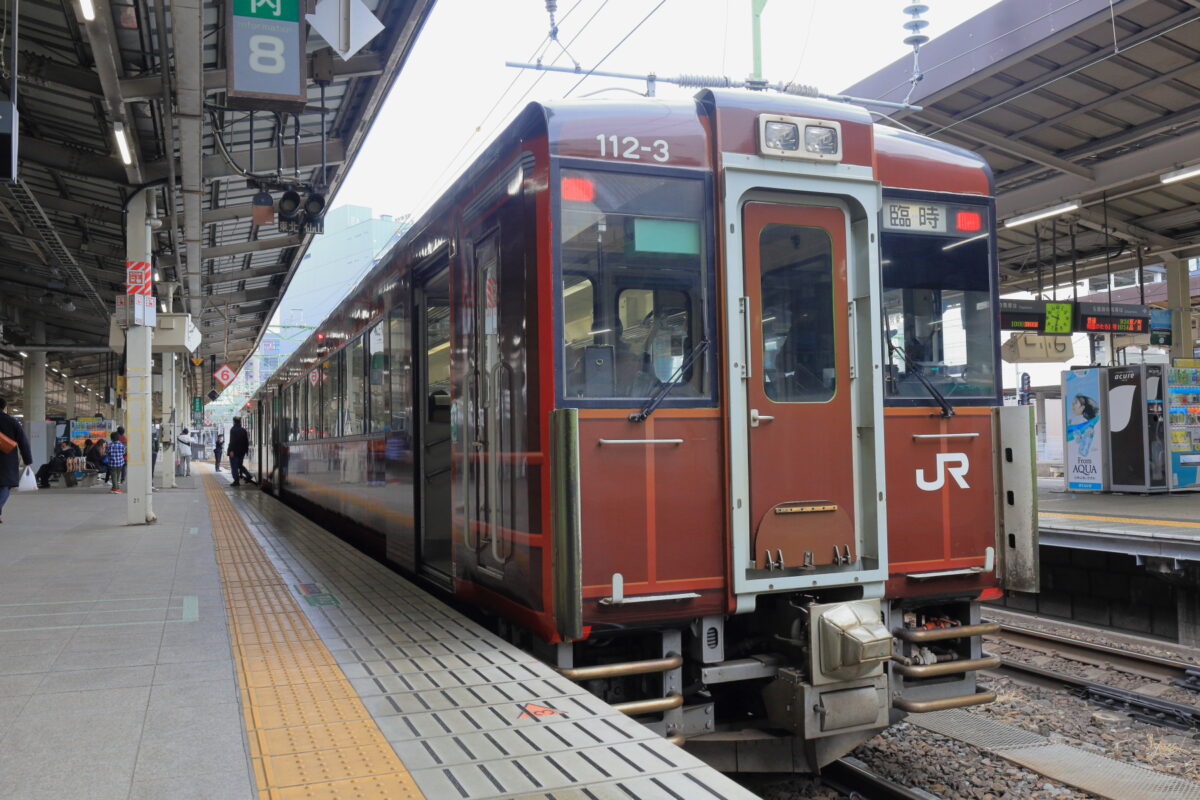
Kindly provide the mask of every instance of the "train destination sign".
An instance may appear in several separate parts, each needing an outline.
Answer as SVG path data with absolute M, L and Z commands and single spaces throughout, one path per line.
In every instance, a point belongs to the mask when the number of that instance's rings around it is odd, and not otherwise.
M 1128 304 L 1117 304 L 1080 302 L 1078 306 L 1076 316 L 1076 330 L 1097 333 L 1148 334 L 1150 330 L 1151 309 L 1145 306 Z
M 933 234 L 959 237 L 982 238 L 987 236 L 987 210 L 976 207 L 908 200 L 885 199 L 883 206 L 881 225 L 884 231 Z
M 1045 334 L 1050 335 L 1068 335 L 1072 334 L 1073 312 L 1073 303 L 1030 299 L 1000 299 L 1000 322 L 1002 330 Z

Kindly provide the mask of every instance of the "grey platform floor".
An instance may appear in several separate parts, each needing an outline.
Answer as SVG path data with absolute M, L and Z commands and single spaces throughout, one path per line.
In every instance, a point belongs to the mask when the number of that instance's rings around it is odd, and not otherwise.
M 1146 495 L 1109 493 L 1105 494 L 1066 491 L 1062 478 L 1039 478 L 1039 525 L 1043 530 L 1056 531 L 1066 534 L 1098 534 L 1119 541 L 1123 538 L 1159 542 L 1164 549 L 1192 549 L 1200 544 L 1200 492 L 1190 491 Z
M 0 800 L 168 800 L 253 798 L 255 794 L 204 494 L 191 478 L 180 478 L 181 489 L 157 491 L 152 498 L 160 522 L 151 526 L 126 526 L 125 495 L 111 495 L 104 486 L 51 489 L 13 495 L 6 506 L 0 532 Z
M 181 489 L 157 491 L 152 498 L 160 522 L 151 526 L 125 526 L 125 496 L 111 496 L 105 487 L 61 488 L 12 495 L 0 526 L 0 800 L 236 800 L 258 798 L 247 746 L 205 496 L 199 480 L 180 479 Z M 288 583 L 320 583 L 339 598 L 338 607 L 302 606 L 428 798 L 595 797 L 753 799 L 754 795 L 437 602 L 415 586 L 249 486 L 231 493 L 235 505 Z M 531 700 L 564 711 L 551 719 L 520 713 Z

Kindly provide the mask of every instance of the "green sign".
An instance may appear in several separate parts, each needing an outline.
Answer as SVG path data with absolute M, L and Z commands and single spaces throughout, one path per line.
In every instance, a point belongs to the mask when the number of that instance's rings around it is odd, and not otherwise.
M 1054 335 L 1068 335 L 1072 333 L 1073 313 L 1073 304 L 1069 302 L 1055 302 L 1051 301 L 1046 303 L 1046 312 L 1044 333 Z
M 199 396 L 194 396 L 192 400 L 192 414 L 198 414 L 203 413 L 203 398 Z
M 1156 346 L 1172 346 L 1172 335 L 1170 331 L 1152 331 L 1150 335 L 1150 344 Z

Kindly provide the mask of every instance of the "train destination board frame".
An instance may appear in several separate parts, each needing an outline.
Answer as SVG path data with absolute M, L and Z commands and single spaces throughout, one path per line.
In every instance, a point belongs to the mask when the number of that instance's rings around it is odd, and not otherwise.
M 1128 304 L 1079 302 L 1076 310 L 1075 329 L 1080 332 L 1097 333 L 1150 334 L 1151 309 L 1146 306 Z
M 1073 303 L 1030 299 L 1000 299 L 999 304 L 1001 330 L 1052 335 L 1070 335 L 1073 331 Z

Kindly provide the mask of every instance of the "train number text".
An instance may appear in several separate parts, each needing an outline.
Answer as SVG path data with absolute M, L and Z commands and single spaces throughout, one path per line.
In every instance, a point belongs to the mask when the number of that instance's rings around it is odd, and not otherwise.
M 645 155 L 660 163 L 667 162 L 670 158 L 668 141 L 659 138 L 648 144 L 643 144 L 637 137 L 599 134 L 595 137 L 599 143 L 599 156 L 635 160 L 641 160 Z

